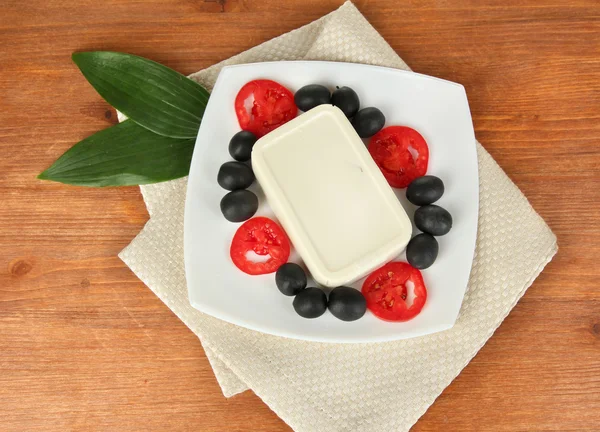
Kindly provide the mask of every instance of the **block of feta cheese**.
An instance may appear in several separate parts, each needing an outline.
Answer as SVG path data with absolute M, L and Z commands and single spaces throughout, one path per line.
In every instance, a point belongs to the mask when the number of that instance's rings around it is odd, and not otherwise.
M 320 105 L 290 121 L 257 141 L 252 150 L 252 167 L 272 209 L 316 282 L 329 287 L 349 284 L 365 276 L 403 251 L 411 237 L 412 227 L 408 216 L 369 153 L 365 145 L 341 110 L 331 105 Z

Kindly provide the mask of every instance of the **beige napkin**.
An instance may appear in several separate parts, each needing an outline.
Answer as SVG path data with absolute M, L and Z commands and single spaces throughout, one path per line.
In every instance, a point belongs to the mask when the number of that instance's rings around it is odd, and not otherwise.
M 187 179 L 141 187 L 151 218 L 142 231 L 119 256 L 201 340 L 226 397 L 250 388 L 296 431 L 401 431 L 409 429 L 485 343 L 557 250 L 556 238 L 518 189 L 483 148 L 477 143 L 480 181 L 480 215 L 476 251 L 469 284 L 458 321 L 452 329 L 438 334 L 397 342 L 353 345 L 309 343 L 262 334 L 229 324 L 196 311 L 188 303 L 183 258 L 183 213 Z M 351 3 L 346 3 L 336 11 L 308 25 L 272 40 L 196 74 L 191 77 L 211 89 L 221 67 L 231 64 L 275 60 L 312 59 L 355 62 L 409 69 L 405 64 Z

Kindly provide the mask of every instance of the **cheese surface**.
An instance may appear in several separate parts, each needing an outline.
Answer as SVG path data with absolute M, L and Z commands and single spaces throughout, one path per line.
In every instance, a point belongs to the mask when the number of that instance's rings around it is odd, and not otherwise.
M 285 124 L 257 141 L 252 151 L 252 165 L 257 179 L 267 197 L 269 204 L 314 278 L 320 284 L 332 287 L 354 282 L 393 258 L 403 251 L 411 236 L 412 228 L 409 218 L 349 121 L 339 109 L 330 105 L 321 105 Z

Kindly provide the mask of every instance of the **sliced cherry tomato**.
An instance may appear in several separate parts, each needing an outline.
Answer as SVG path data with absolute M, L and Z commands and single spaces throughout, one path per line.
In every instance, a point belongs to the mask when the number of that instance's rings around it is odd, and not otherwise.
M 235 108 L 240 127 L 244 130 L 251 132 L 260 138 L 283 124 L 296 117 L 298 110 L 295 104 L 292 92 L 277 82 L 269 80 L 255 80 L 249 82 L 242 87 L 238 93 L 235 100 Z
M 429 151 L 428 146 L 424 138 L 415 130 L 411 128 L 403 126 L 391 126 L 383 129 L 372 137 L 368 148 L 370 153 L 390 185 L 397 188 L 406 188 L 413 180 L 426 174 L 427 170 L 429 155 Z
M 283 229 L 273 221 L 265 217 L 255 217 L 247 221 L 238 228 L 232 240 L 230 251 L 230 255 L 233 262 L 239 269 L 248 274 L 253 275 L 267 274 L 275 272 L 281 265 L 287 262 L 290 254 L 290 243 Z M 247 254 L 250 250 L 260 256 L 269 256 L 268 260 L 261 262 L 256 262 L 248 259 Z
M 427 299 L 427 291 L 420 271 L 407 263 L 401 262 L 391 262 L 378 269 L 368 276 L 362 287 L 362 292 L 366 299 L 368 309 L 375 315 L 381 319 L 389 321 L 408 321 L 420 313 Z M 411 307 L 406 304 L 407 294 L 406 281 L 411 281 L 414 286 L 414 297 Z

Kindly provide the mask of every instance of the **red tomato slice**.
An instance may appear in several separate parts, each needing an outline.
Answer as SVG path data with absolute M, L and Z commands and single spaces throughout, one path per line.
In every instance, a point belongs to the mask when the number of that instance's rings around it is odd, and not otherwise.
M 402 126 L 391 126 L 383 129 L 371 138 L 368 149 L 370 153 L 390 185 L 397 188 L 406 188 L 413 180 L 426 174 L 427 170 L 429 155 L 429 151 L 428 146 L 424 138 L 415 130 L 411 128 Z
M 379 318 L 388 321 L 408 321 L 420 313 L 427 299 L 427 291 L 420 271 L 407 263 L 401 262 L 392 262 L 385 265 L 368 276 L 363 285 L 361 290 L 366 299 L 368 309 Z M 411 307 L 406 304 L 407 292 L 406 281 L 411 281 L 414 286 L 414 298 Z
M 265 217 L 255 217 L 247 221 L 240 226 L 233 237 L 230 249 L 230 255 L 233 262 L 239 269 L 248 274 L 253 275 L 267 274 L 275 272 L 281 265 L 287 262 L 290 254 L 290 243 L 283 229 L 273 221 Z M 247 254 L 250 250 L 260 256 L 270 256 L 269 259 L 263 262 L 256 262 L 248 259 Z
M 283 124 L 296 117 L 298 110 L 295 104 L 292 92 L 275 81 L 267 80 L 255 80 L 249 82 L 242 87 L 238 93 L 235 100 L 235 108 L 240 127 L 244 130 L 251 132 L 260 138 Z

